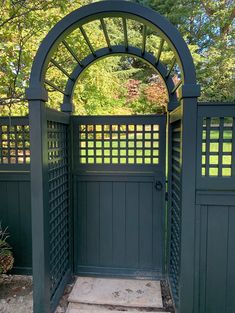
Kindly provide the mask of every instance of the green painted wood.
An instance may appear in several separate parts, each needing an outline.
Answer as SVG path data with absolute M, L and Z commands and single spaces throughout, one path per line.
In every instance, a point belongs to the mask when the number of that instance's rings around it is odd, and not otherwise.
M 113 184 L 108 182 L 103 182 L 105 183 L 100 184 L 100 215 L 99 219 L 100 227 L 100 236 L 99 259 L 99 263 L 104 266 L 108 266 L 112 265 L 113 261 L 113 253 L 112 249 L 113 243 L 112 233 L 113 223 L 113 206 L 112 208 L 113 202 Z
M 235 304 L 234 300 L 235 272 L 234 234 L 235 224 L 235 206 L 217 205 L 202 205 L 197 207 L 199 222 L 197 225 L 197 233 L 199 234 L 200 242 L 198 249 L 199 249 L 199 258 L 196 265 L 198 266 L 198 281 L 197 279 L 199 290 L 194 294 L 196 295 L 194 308 L 195 312 L 204 313 L 230 313 L 234 312 Z
M 235 206 L 230 206 L 232 207 L 228 207 L 229 214 L 228 223 L 228 252 L 227 273 L 227 284 L 226 305 L 226 309 L 228 313 L 230 313 L 235 312 L 235 302 L 234 298 L 235 282 L 235 251 L 234 247 L 235 229 Z
M 79 199 L 79 203 L 81 203 L 80 210 L 74 210 L 74 228 L 75 234 L 78 233 L 77 239 L 78 245 L 75 245 L 74 254 L 74 260 L 77 260 L 79 259 L 81 264 L 82 265 L 86 264 L 87 256 L 86 246 L 87 238 L 87 216 L 86 212 L 87 206 L 87 186 L 85 182 L 80 182 L 78 185 L 75 181 L 74 186 L 76 192 L 74 192 L 74 204 L 78 203 L 78 199 Z M 74 261 L 74 266 L 76 267 L 76 262 Z M 80 249 L 77 248 L 80 247 Z
M 155 272 L 154 276 L 162 274 L 162 257 L 163 253 L 162 232 L 162 214 L 160 214 L 162 201 L 161 192 L 156 191 L 154 186 L 155 176 L 149 176 L 147 181 L 141 183 L 141 174 L 135 177 L 135 181 L 129 181 L 128 175 L 123 173 L 123 181 L 119 182 L 116 181 L 116 175 L 109 176 L 109 181 L 98 180 L 97 173 L 92 182 L 90 176 L 87 182 L 84 177 L 81 182 L 79 175 L 75 177 L 76 183 L 77 202 L 75 209 L 75 216 L 78 218 L 75 229 L 75 249 L 77 257 L 75 260 L 75 274 L 81 274 L 87 273 L 94 274 L 126 275 L 149 275 L 150 272 Z
M 235 178 L 235 137 L 234 133 L 235 125 L 235 104 L 229 103 L 208 103 L 200 104 L 200 102 L 198 107 L 197 130 L 198 134 L 197 139 L 197 188 L 201 190 L 207 190 L 230 191 L 234 194 Z M 208 170 L 210 168 L 214 168 L 218 170 L 218 173 L 214 176 L 210 176 Z M 218 164 L 210 164 L 210 157 L 218 156 Z M 214 118 L 218 118 L 218 126 L 216 127 L 210 124 Z M 227 168 L 231 171 L 230 175 L 224 176 L 223 170 Z M 231 143 L 232 149 L 230 150 L 223 149 L 223 145 L 227 145 Z M 202 143 L 206 141 L 206 150 L 202 152 Z M 212 135 L 210 138 L 210 132 L 214 132 L 217 131 L 218 138 Z M 218 151 L 215 149 L 210 150 L 210 144 L 215 147 L 218 143 Z M 226 120 L 229 116 L 232 120 L 230 125 L 226 123 Z M 202 155 L 206 160 L 206 164 L 202 165 Z M 206 140 L 203 136 L 203 131 L 206 128 Z M 203 127 L 203 119 L 206 119 L 206 127 Z M 226 136 L 226 132 L 231 132 L 231 137 Z M 205 172 L 202 176 L 202 168 L 205 167 Z M 223 162 L 224 156 L 225 160 Z
M 200 237 L 201 217 L 201 213 L 200 206 L 198 205 L 196 205 L 195 224 L 196 229 L 195 240 L 195 267 L 194 269 L 195 277 L 199 277 L 200 268 L 199 263 L 200 265 L 200 258 L 201 256 L 200 251 L 200 247 L 201 241 L 200 243 L 201 237 Z M 194 310 L 195 312 L 199 312 L 199 301 L 200 287 L 200 283 L 198 279 L 195 279 L 194 282 L 194 300 L 195 298 L 194 305 Z
M 54 312 L 57 305 L 71 274 L 70 237 L 70 227 L 69 223 L 70 219 L 70 193 L 68 149 L 69 138 L 68 137 L 68 130 L 69 116 L 63 113 L 58 112 L 46 108 L 44 101 L 32 101 L 30 104 L 30 125 L 31 147 L 31 189 L 33 245 L 34 307 L 34 312 L 43 313 Z
M 204 279 L 200 279 L 200 277 L 206 277 L 207 263 L 207 243 L 206 239 L 207 233 L 208 215 L 208 211 L 206 206 L 202 206 L 200 212 L 200 218 L 201 216 L 200 223 L 200 245 L 199 249 L 200 253 L 199 264 L 199 274 L 198 278 L 199 284 L 199 294 L 198 298 L 199 304 L 199 312 L 201 313 L 205 313 L 206 293 L 206 280 Z M 204 240 L 201 239 L 204 238 Z
M 221 176 L 222 158 L 222 141 L 226 141 L 226 136 L 224 138 L 224 127 L 228 127 L 225 131 L 234 128 L 234 104 L 202 103 L 198 103 L 197 138 L 197 162 L 196 209 L 196 235 L 194 281 L 195 290 L 194 307 L 194 312 L 205 313 L 231 313 L 235 311 L 234 291 L 235 285 L 235 258 L 234 239 L 235 235 L 234 231 L 235 227 L 235 188 L 233 171 L 231 171 L 231 176 L 225 177 Z M 202 140 L 207 141 L 218 142 L 220 148 L 217 153 L 219 162 L 218 167 L 218 176 L 202 176 Z M 218 129 L 219 138 L 215 139 L 209 136 L 211 128 L 211 118 L 218 118 Z M 232 150 L 227 154 L 231 155 L 232 164 L 227 165 L 233 169 L 235 145 L 233 144 L 234 138 L 234 131 L 231 138 L 226 142 L 232 142 Z M 233 116 L 233 127 L 224 124 L 225 118 Z M 209 142 L 207 144 L 205 153 L 207 163 L 209 160 L 209 155 L 213 154 L 210 150 Z M 206 119 L 204 129 L 208 135 L 202 139 L 203 123 L 203 119 Z M 205 165 L 207 170 L 208 164 Z
M 144 267 L 149 268 L 153 267 L 154 261 L 153 263 L 153 258 L 154 252 L 159 248 L 155 249 L 153 247 L 153 243 L 154 245 L 153 239 L 155 232 L 153 232 L 154 220 L 155 220 L 153 212 L 155 212 L 153 205 L 153 192 L 157 192 L 152 189 L 152 183 L 139 183 L 139 188 L 138 192 L 139 196 L 139 213 L 138 215 L 140 223 L 139 224 L 139 263 Z
M 75 186 L 74 196 L 75 222 L 74 248 L 75 254 L 75 274 L 89 274 L 132 275 L 137 276 L 141 273 L 150 276 L 151 271 L 154 277 L 163 275 L 164 222 L 165 164 L 165 127 L 166 119 L 165 115 L 151 116 L 78 116 L 72 117 L 74 142 L 73 161 L 73 174 Z M 154 185 L 158 182 L 161 186 L 161 190 L 157 191 Z M 107 151 L 108 151 L 111 159 L 107 161 Z M 95 159 L 101 155 L 100 162 Z M 113 149 L 117 153 L 112 155 Z M 94 159 L 91 163 L 88 158 Z M 159 159 L 156 163 L 155 158 Z
M 192 273 L 194 272 L 195 252 L 195 201 L 196 179 L 196 151 L 197 125 L 197 98 L 182 98 L 182 139 L 181 146 L 182 144 L 181 183 L 182 188 L 181 191 L 181 232 L 180 279 L 180 301 L 179 299 L 180 307 L 180 313 L 186 313 L 193 312 L 194 302 L 194 276 Z
M 138 268 L 139 248 L 139 186 L 138 182 L 133 182 L 129 183 L 126 183 L 126 208 L 125 206 L 126 212 L 125 235 L 125 262 L 127 267 Z
M 119 182 L 115 181 L 114 183 L 113 181 L 113 221 L 112 219 L 113 227 L 113 266 L 116 267 L 120 266 L 123 267 L 125 266 L 125 249 L 122 248 L 125 247 L 125 221 L 126 217 L 125 212 L 125 203 L 126 193 L 125 182 Z
M 223 205 L 227 206 L 231 205 L 233 206 L 235 202 L 235 194 L 234 192 L 230 190 L 226 191 L 222 190 L 213 190 L 215 191 L 207 190 L 197 190 L 196 195 L 196 203 L 200 205 Z
M 99 264 L 99 260 L 100 232 L 100 186 L 99 182 L 87 182 L 86 204 L 87 203 L 86 211 L 87 233 L 86 231 L 87 239 L 86 245 L 87 261 L 87 265 L 91 265 L 95 266 L 95 265 Z M 81 204 L 78 206 L 81 207 Z
M 32 254 L 31 223 L 31 214 L 30 191 L 30 179 L 29 174 L 21 173 L 13 173 L 14 177 L 12 177 L 12 173 L 4 174 L 0 173 L 0 220 L 3 228 L 8 227 L 8 232 L 10 236 L 8 240 L 11 246 L 15 261 L 14 262 L 14 267 L 12 272 L 19 274 L 30 274 L 32 270 Z
M 31 268 L 32 264 L 32 238 L 31 233 L 32 235 L 31 224 L 31 210 L 30 183 L 28 182 L 19 182 L 18 188 L 19 192 L 19 210 L 20 212 L 19 223 L 21 231 L 20 232 L 20 242 L 19 246 L 20 250 L 20 254 L 21 256 L 19 260 L 20 264 L 22 264 L 23 265 L 19 267 L 23 267 L 26 266 L 27 268 Z
M 181 198 L 182 191 L 181 182 L 181 174 L 182 152 L 182 127 L 181 116 L 179 114 L 182 110 L 177 109 L 170 114 L 169 143 L 169 155 L 168 192 L 169 197 L 168 202 L 168 226 L 168 270 L 169 280 L 173 297 L 174 299 L 175 305 L 177 308 L 179 304 L 180 280 L 180 264 L 181 260 L 180 256 L 181 252 Z
M 206 298 L 205 311 L 209 313 L 217 313 L 226 312 L 225 308 L 226 302 L 226 290 L 227 268 L 227 259 L 228 237 L 228 207 L 210 206 L 208 209 L 207 239 L 207 257 L 206 284 Z
M 34 281 L 33 300 L 33 311 L 36 313 L 46 313 L 50 312 L 50 277 L 49 232 L 49 195 L 48 188 L 48 154 L 47 131 L 46 109 L 44 101 L 30 101 L 29 107 L 30 119 L 31 158 L 31 196 L 32 218 L 32 235 L 33 257 L 33 277 Z

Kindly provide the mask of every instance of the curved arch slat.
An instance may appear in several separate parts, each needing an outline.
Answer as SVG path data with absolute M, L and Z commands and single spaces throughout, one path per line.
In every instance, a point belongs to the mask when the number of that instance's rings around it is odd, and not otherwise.
M 170 100 L 176 97 L 175 93 L 181 84 L 184 85 L 196 86 L 196 78 L 194 65 L 191 55 L 187 46 L 177 29 L 158 13 L 141 5 L 124 1 L 102 1 L 81 8 L 71 13 L 60 21 L 48 34 L 41 44 L 34 61 L 31 74 L 29 90 L 33 90 L 27 94 L 30 101 L 30 95 L 44 88 L 47 69 L 50 61 L 65 74 L 69 78 L 63 93 L 71 100 L 73 88 L 67 89 L 71 84 L 71 80 L 77 80 L 80 74 L 76 77 L 72 77 L 82 68 L 85 68 L 96 60 L 108 55 L 123 54 L 135 55 L 139 57 L 152 65 L 162 77 L 167 87 Z M 118 18 L 122 19 L 124 46 L 119 48 L 112 46 L 107 26 L 104 20 L 106 18 Z M 81 61 L 66 39 L 76 28 L 80 30 L 84 40 L 91 53 Z M 85 24 L 98 20 L 100 23 L 100 27 L 103 33 L 106 46 L 101 49 L 96 50 L 84 28 Z M 54 55 L 61 42 L 64 45 L 76 62 L 78 64 L 71 75 L 58 61 L 54 62 Z M 142 24 L 143 29 L 141 36 L 142 45 L 141 49 L 129 45 L 128 26 L 127 21 L 130 19 Z M 154 30 L 161 39 L 156 58 L 155 56 L 150 57 L 150 52 L 146 50 L 146 45 L 148 28 Z M 170 47 L 174 54 L 172 61 L 168 66 L 162 66 L 161 57 L 165 43 Z M 178 65 L 181 73 L 181 81 L 174 84 L 171 75 L 176 63 Z M 169 81 L 171 81 L 171 88 L 169 88 Z M 64 102 L 68 104 L 68 99 Z
M 109 56 L 122 55 L 126 55 L 127 53 L 125 46 L 112 46 L 112 52 L 111 54 L 108 48 L 103 48 L 95 52 L 97 53 L 95 58 L 92 54 L 87 57 L 81 61 L 83 65 L 82 67 L 79 65 L 76 67 L 71 75 L 71 80 L 68 80 L 66 85 L 65 92 L 66 96 L 64 98 L 63 105 L 63 110 L 67 111 L 71 111 L 72 100 L 74 89 L 79 78 L 83 71 L 93 64 L 96 61 Z M 129 46 L 128 51 L 128 55 L 132 56 L 137 57 L 150 65 L 159 73 L 161 77 L 167 77 L 167 70 L 165 66 L 159 61 L 157 65 L 156 65 L 154 56 L 151 54 L 146 52 L 143 58 L 142 51 L 138 48 Z M 175 86 L 172 79 L 169 75 L 164 81 L 167 90 L 169 95 L 169 101 L 173 107 L 177 102 L 176 94 L 172 94 L 172 90 L 173 90 Z

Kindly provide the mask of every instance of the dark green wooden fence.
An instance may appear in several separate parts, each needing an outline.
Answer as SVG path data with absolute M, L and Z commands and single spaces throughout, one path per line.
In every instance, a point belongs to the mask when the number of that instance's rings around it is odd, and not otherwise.
M 5 173 L 1 172 L 0 175 L 0 219 L 3 228 L 8 227 L 8 232 L 10 236 L 8 240 L 13 250 L 14 257 L 15 259 L 13 272 L 27 274 L 31 273 L 32 261 L 32 250 L 31 243 L 32 245 L 31 232 L 31 214 L 30 191 L 30 173 L 20 173 L 15 172 L 11 173 Z
M 195 224 L 196 222 L 195 255 L 195 312 L 206 313 L 231 313 L 235 312 L 235 302 L 234 298 L 235 282 L 235 247 L 234 243 L 235 235 L 235 104 L 205 103 L 198 106 L 198 127 L 197 150 L 197 174 Z
M 32 272 L 32 252 L 31 217 L 30 175 L 30 171 L 29 164 L 30 160 L 29 141 L 29 121 L 27 117 L 19 117 L 7 118 L 1 117 L 0 120 L 0 221 L 3 228 L 7 227 L 9 235 L 9 242 L 12 247 L 15 260 L 13 272 L 20 274 L 26 273 L 28 274 Z
M 235 104 L 198 103 L 196 115 L 197 140 L 192 139 L 187 153 L 183 146 L 186 139 L 189 143 L 191 137 L 183 132 L 184 125 L 193 121 L 184 118 L 183 113 L 187 108 L 180 107 L 172 112 L 169 117 L 170 130 L 169 135 L 169 191 L 168 229 L 169 233 L 168 276 L 177 311 L 181 313 L 197 312 L 202 313 L 233 313 L 235 309 L 234 293 L 235 287 L 235 251 L 234 247 L 235 229 Z M 9 240 L 12 246 L 15 259 L 15 265 L 14 272 L 19 273 L 31 273 L 31 240 L 30 177 L 29 163 L 30 159 L 28 118 L 0 118 L 0 218 L 3 225 L 8 227 L 11 236 Z M 47 140 L 48 158 L 48 169 L 51 176 L 48 183 L 49 210 L 47 213 L 50 218 L 47 225 L 47 237 L 51 253 L 49 257 L 48 269 L 50 277 L 51 302 L 55 304 L 63 288 L 63 279 L 67 274 L 66 270 L 71 268 L 68 262 L 69 256 L 68 252 L 70 239 L 68 235 L 69 219 L 68 199 L 69 173 L 63 171 L 68 167 L 64 163 L 67 157 L 67 117 L 48 110 L 46 114 L 47 118 L 45 131 Z M 183 166 L 183 158 L 186 153 L 190 154 L 196 146 L 195 161 L 198 174 L 192 175 L 191 169 Z M 183 179 L 184 175 L 192 176 L 189 188 L 194 188 L 195 197 L 194 202 L 190 207 L 184 204 L 189 190 Z M 186 237 L 192 233 L 187 231 L 188 228 L 193 229 L 193 236 L 187 241 Z M 191 219 L 187 216 L 189 209 L 193 215 Z M 186 305 L 193 307 L 190 311 L 185 310 Z M 55 250 L 60 251 L 60 257 L 55 254 Z M 188 260 L 193 259 L 193 263 L 186 262 L 188 255 Z M 193 288 L 186 291 L 189 284 Z M 61 207 L 62 202 L 67 204 Z
M 235 312 L 234 292 L 235 288 L 235 251 L 234 247 L 235 229 L 235 104 L 217 103 L 199 103 L 197 107 L 197 117 L 196 166 L 197 170 L 196 177 L 191 177 L 196 181 L 195 190 L 195 203 L 190 207 L 184 206 L 182 198 L 187 191 L 187 186 L 183 188 L 184 181 L 183 152 L 185 148 L 183 143 L 188 134 L 183 134 L 184 120 L 182 106 L 170 113 L 169 168 L 169 209 L 168 213 L 169 221 L 169 234 L 168 273 L 170 285 L 177 311 L 181 313 L 195 312 L 204 313 L 231 313 Z M 186 247 L 184 241 L 188 233 L 182 233 L 186 224 L 194 230 L 190 248 Z M 192 292 L 185 290 L 185 274 L 189 270 L 191 274 L 187 277 L 192 280 Z M 183 260 L 186 253 L 193 259 L 193 264 L 189 264 Z M 193 210 L 193 219 L 186 218 L 187 212 Z M 195 140 L 193 137 L 190 146 L 192 153 L 195 145 Z M 190 310 L 185 309 L 186 305 L 192 305 Z

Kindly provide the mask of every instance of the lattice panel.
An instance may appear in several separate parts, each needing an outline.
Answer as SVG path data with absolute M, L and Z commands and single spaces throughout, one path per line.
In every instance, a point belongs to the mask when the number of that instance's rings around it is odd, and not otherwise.
M 30 164 L 30 141 L 28 120 L 24 118 L 15 118 L 11 120 L 7 119 L 1 120 L 1 123 L 4 123 L 6 125 L 0 125 L 0 164 Z
M 234 151 L 235 147 L 233 143 L 235 134 L 235 119 L 231 117 L 207 117 L 203 119 L 202 146 L 201 173 L 202 176 L 222 176 L 229 177 L 234 175 L 232 170 L 232 166 L 235 162 Z
M 48 171 L 49 193 L 49 208 L 50 242 L 50 263 L 51 285 L 51 293 L 54 294 L 69 266 L 69 186 L 68 167 L 67 140 L 68 142 L 67 133 L 67 125 L 55 122 L 48 121 Z
M 87 125 L 79 125 L 79 159 L 81 164 L 159 164 L 159 125 L 146 125 L 140 124 L 122 125 L 118 124 L 114 125 L 104 125 L 91 124 Z
M 180 265 L 180 255 L 181 247 L 180 249 L 181 235 L 181 121 L 172 124 L 172 147 L 171 154 L 172 158 L 171 175 L 171 225 L 170 248 L 170 280 L 172 285 L 172 289 L 176 304 L 179 297 L 179 287 Z

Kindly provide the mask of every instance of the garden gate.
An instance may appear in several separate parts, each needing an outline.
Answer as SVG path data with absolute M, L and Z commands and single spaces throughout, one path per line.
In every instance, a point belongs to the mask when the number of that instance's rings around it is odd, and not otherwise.
M 73 155 L 74 211 L 75 230 L 74 234 L 75 254 L 75 266 L 74 270 L 76 274 L 88 274 L 119 275 L 145 276 L 161 278 L 163 270 L 163 242 L 165 175 L 165 143 L 166 115 L 155 116 L 98 116 L 72 117 Z
M 30 115 L 31 161 L 31 189 L 33 245 L 34 313 L 48 313 L 54 309 L 73 270 L 73 241 L 75 245 L 75 272 L 98 273 L 134 274 L 138 271 L 152 271 L 152 277 L 161 275 L 163 268 L 162 258 L 163 236 L 163 205 L 165 184 L 164 145 L 164 116 L 118 118 L 82 118 L 70 116 L 73 110 L 73 94 L 76 83 L 85 69 L 101 58 L 116 55 L 129 55 L 139 58 L 153 67 L 161 76 L 168 92 L 167 123 L 170 147 L 169 160 L 170 179 L 168 186 L 171 206 L 173 197 L 177 197 L 179 214 L 172 218 L 174 226 L 168 225 L 171 230 L 169 249 L 170 261 L 167 271 L 174 296 L 182 313 L 192 313 L 194 302 L 194 279 L 192 272 L 194 265 L 195 210 L 196 155 L 197 99 L 201 91 L 197 84 L 193 61 L 187 45 L 175 27 L 159 14 L 138 4 L 127 1 L 101 1 L 81 8 L 73 12 L 60 21 L 49 33 L 43 41 L 34 60 L 27 97 L 29 101 Z M 47 108 L 48 91 L 55 91 L 62 95 L 61 112 Z M 137 22 L 141 29 L 139 44 L 133 47 L 128 28 L 130 20 Z M 102 32 L 104 39 L 98 47 L 92 42 L 86 29 L 86 23 L 93 23 L 93 28 Z M 113 246 L 108 235 L 112 232 L 114 242 L 117 234 L 116 228 L 122 226 L 121 217 L 125 214 L 126 220 L 126 239 L 120 238 Z M 110 19 L 118 19 L 120 43 L 110 35 L 108 26 Z M 124 245 L 133 244 L 131 256 L 114 261 L 112 253 L 124 254 Z M 148 51 L 148 33 L 155 34 L 159 43 L 157 51 Z M 111 226 L 110 205 L 114 203 L 121 206 L 121 202 L 125 202 L 125 213 L 113 206 L 112 214 L 120 213 Z M 163 63 L 161 57 L 166 44 L 173 59 L 167 64 Z M 73 203 L 75 199 L 75 228 L 77 232 L 73 237 Z M 89 231 L 91 226 L 102 242 L 94 239 Z M 53 66 L 58 74 L 52 77 L 48 74 Z M 177 175 L 180 182 L 178 190 L 173 180 Z M 105 254 L 101 253 L 103 244 L 108 244 Z M 146 213 L 142 218 L 143 197 Z M 61 59 L 61 49 L 67 56 Z M 116 144 L 121 145 L 116 149 L 112 149 Z M 176 72 L 178 79 L 172 79 Z M 161 144 L 157 147 L 157 138 Z M 98 201 L 99 205 L 99 217 L 97 207 Z M 134 222 L 129 226 L 131 218 Z M 59 72 L 63 77 L 60 81 Z M 151 233 L 154 238 L 151 243 Z M 150 240 L 152 247 L 148 246 Z

